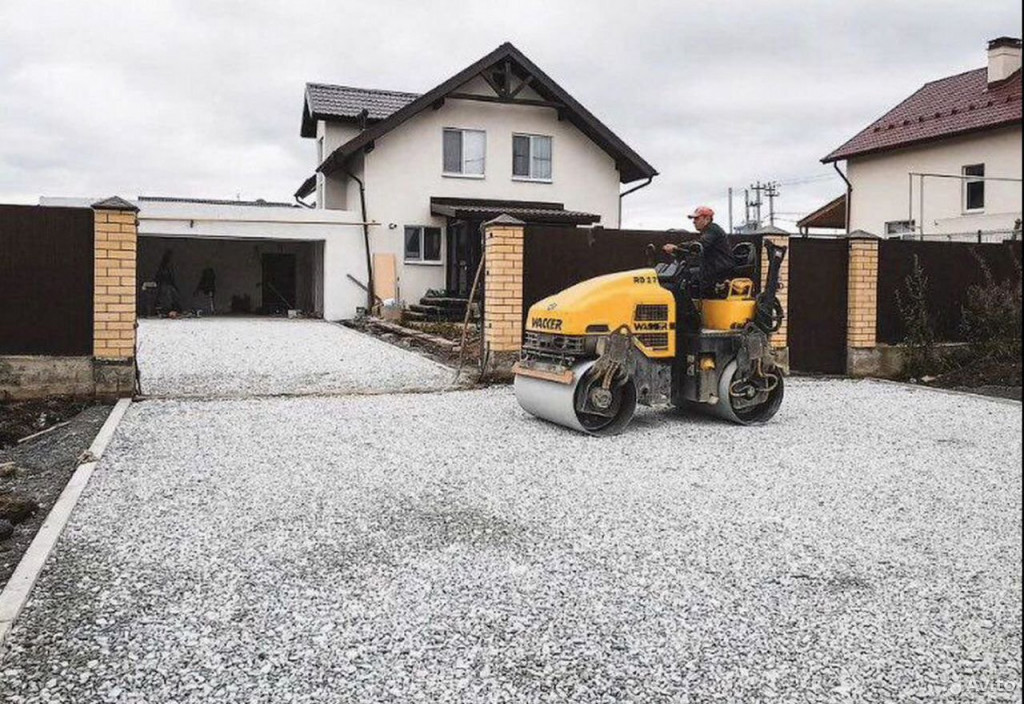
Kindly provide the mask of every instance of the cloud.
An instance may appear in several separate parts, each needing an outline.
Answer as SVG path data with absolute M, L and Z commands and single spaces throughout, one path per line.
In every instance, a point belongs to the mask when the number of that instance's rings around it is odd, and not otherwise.
M 795 183 L 783 187 L 778 209 L 790 214 L 809 211 L 842 191 L 842 184 L 818 159 L 926 81 L 984 65 L 984 41 L 999 35 L 1021 35 L 1021 9 L 1005 2 L 950 2 L 754 3 L 724 0 L 711 4 L 651 1 L 628 3 L 536 0 L 480 2 L 378 0 L 372 3 L 311 0 L 296 6 L 269 0 L 149 0 L 145 3 L 6 0 L 0 8 L 0 202 L 36 202 L 39 195 L 169 194 L 202 197 L 258 197 L 286 199 L 311 171 L 314 147 L 298 135 L 303 84 L 311 80 L 424 92 L 506 40 L 513 42 L 662 172 L 654 184 L 625 199 L 626 221 L 633 227 L 677 227 L 685 210 L 702 201 L 724 211 L 726 190 L 760 179 Z

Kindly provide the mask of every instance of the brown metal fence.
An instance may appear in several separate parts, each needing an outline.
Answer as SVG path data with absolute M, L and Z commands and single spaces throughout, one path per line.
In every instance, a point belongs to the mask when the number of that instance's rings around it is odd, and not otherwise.
M 906 291 L 906 282 L 913 270 L 916 256 L 928 281 L 928 297 L 938 340 L 946 342 L 963 341 L 962 324 L 962 308 L 971 285 L 984 283 L 985 278 L 980 260 L 985 262 L 996 279 L 1000 281 L 1020 277 L 1016 263 L 1021 261 L 1021 242 L 990 243 L 930 242 L 899 240 L 882 240 L 879 250 L 878 311 L 878 340 L 883 343 L 894 344 L 904 341 L 905 329 L 899 307 L 897 291 Z
M 789 289 L 789 327 L 790 365 L 795 371 L 823 374 L 845 374 L 847 362 L 848 283 L 849 239 L 790 238 L 789 248 L 790 266 Z
M 647 244 L 654 244 L 660 250 L 663 245 L 696 239 L 697 235 L 681 232 L 607 229 L 599 228 L 591 229 L 532 225 L 526 227 L 524 237 L 523 272 L 523 311 L 524 317 L 533 304 L 570 286 L 595 276 L 648 266 Z M 761 252 L 761 236 L 736 235 L 733 242 L 754 242 L 758 251 L 755 282 L 760 282 Z
M 64 208 L 29 206 L 0 205 L 0 355 L 43 355 L 66 356 L 91 355 L 93 342 L 94 226 L 93 210 L 86 208 Z

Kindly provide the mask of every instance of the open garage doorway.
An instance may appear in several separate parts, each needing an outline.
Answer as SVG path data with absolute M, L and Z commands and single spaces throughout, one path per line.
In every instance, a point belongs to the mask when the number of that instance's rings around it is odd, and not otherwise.
M 262 315 L 323 317 L 323 241 L 139 236 L 137 271 L 139 293 L 139 314 L 142 318 L 166 315 L 173 311 L 179 314 L 214 315 Z

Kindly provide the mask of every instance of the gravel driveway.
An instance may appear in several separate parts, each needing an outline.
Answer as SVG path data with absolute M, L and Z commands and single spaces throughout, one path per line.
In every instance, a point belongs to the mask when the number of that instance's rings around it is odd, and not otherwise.
M 167 319 L 140 320 L 138 356 L 143 393 L 155 396 L 241 397 L 251 395 L 388 392 L 445 388 L 452 382 L 454 372 L 432 361 L 341 326 L 323 321 L 262 318 Z
M 768 428 L 739 428 L 708 419 L 644 412 L 626 435 L 603 440 L 577 435 L 525 416 L 507 388 L 444 394 L 144 402 L 131 408 L 21 619 L 0 672 L 0 702 L 674 702 L 1021 701 L 1021 406 L 873 383 L 793 381 L 784 410 Z

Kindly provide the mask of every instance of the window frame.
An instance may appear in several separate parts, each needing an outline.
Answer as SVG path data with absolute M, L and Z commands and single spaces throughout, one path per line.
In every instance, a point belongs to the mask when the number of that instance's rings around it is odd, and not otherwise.
M 442 176 L 453 178 L 482 179 L 486 179 L 487 155 L 487 133 L 485 129 L 471 128 L 449 127 L 442 127 L 441 156 Z M 445 153 L 444 149 L 445 137 L 445 133 L 453 132 L 462 134 L 469 133 L 478 133 L 483 135 L 483 160 L 481 173 L 465 173 L 465 167 L 466 161 L 464 148 L 465 142 L 463 137 L 461 146 L 460 167 L 464 170 L 460 172 L 448 171 L 445 167 Z
M 554 136 L 532 133 L 513 132 L 512 137 L 512 180 L 515 181 L 539 183 L 553 183 L 554 179 Z M 547 139 L 551 146 L 550 153 L 551 175 L 547 177 L 522 176 L 515 173 L 515 141 L 516 137 L 529 138 L 529 143 L 528 162 L 530 171 L 532 172 L 534 152 L 534 139 Z
M 985 177 L 986 167 L 985 163 L 965 164 L 961 169 L 961 175 L 962 193 L 961 202 L 963 214 L 971 214 L 984 213 L 986 206 L 986 185 Z M 969 207 L 969 195 L 970 185 L 980 184 L 981 190 L 981 203 L 980 207 L 973 208 Z M 977 169 L 980 168 L 982 174 L 968 174 L 968 169 Z
M 444 262 L 444 254 L 445 228 L 434 225 L 404 225 L 403 230 L 403 262 L 407 264 L 431 266 L 442 266 Z M 426 230 L 436 230 L 438 234 L 438 259 L 425 259 Z M 418 230 L 418 237 L 419 253 L 418 258 L 409 258 L 408 243 L 409 230 Z

